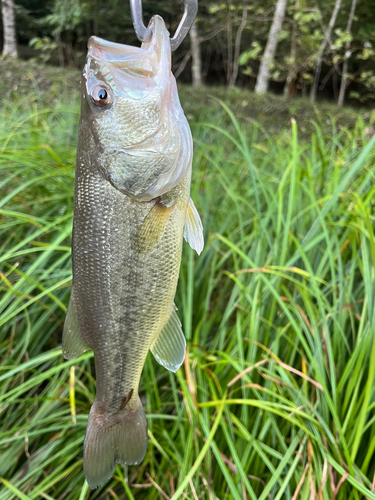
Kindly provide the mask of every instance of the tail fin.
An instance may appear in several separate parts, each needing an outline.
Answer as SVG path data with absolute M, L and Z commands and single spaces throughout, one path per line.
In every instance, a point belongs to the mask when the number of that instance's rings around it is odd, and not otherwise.
M 137 465 L 142 461 L 145 455 L 148 443 L 146 418 L 140 400 L 138 409 L 134 410 L 123 411 L 114 416 L 108 415 L 99 402 L 94 402 L 90 412 L 85 435 L 83 465 L 84 474 L 90 488 L 94 489 L 103 484 L 111 478 L 117 464 Z

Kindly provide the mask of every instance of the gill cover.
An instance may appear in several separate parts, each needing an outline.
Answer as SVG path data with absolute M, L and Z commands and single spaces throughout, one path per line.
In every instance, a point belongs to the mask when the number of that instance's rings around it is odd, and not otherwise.
M 83 86 L 82 123 L 90 129 L 92 146 L 96 163 L 93 167 L 98 169 L 116 188 L 140 201 L 149 201 L 171 190 L 189 173 L 192 156 L 192 140 L 190 130 L 179 101 L 175 79 L 171 72 L 171 55 L 169 34 L 161 17 L 155 15 L 150 24 L 153 33 L 151 41 L 140 48 L 109 42 L 97 37 L 90 37 L 87 61 L 83 74 Z M 98 96 L 105 95 L 107 91 L 108 101 L 98 107 Z

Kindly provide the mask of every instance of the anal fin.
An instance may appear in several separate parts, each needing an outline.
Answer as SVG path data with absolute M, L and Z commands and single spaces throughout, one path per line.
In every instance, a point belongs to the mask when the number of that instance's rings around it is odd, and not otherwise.
M 176 372 L 183 362 L 185 357 L 186 343 L 184 335 L 181 327 L 181 323 L 177 315 L 174 304 L 173 305 L 171 314 L 164 327 L 152 345 L 150 349 L 156 360 L 167 369 L 173 372 Z
M 186 214 L 184 230 L 184 238 L 189 244 L 199 255 L 202 251 L 204 246 L 203 227 L 199 214 L 191 198 L 189 200 L 186 210 Z
M 84 339 L 80 330 L 75 306 L 74 299 L 73 288 L 70 300 L 64 325 L 62 344 L 62 349 L 63 355 L 65 359 L 74 359 L 90 348 Z

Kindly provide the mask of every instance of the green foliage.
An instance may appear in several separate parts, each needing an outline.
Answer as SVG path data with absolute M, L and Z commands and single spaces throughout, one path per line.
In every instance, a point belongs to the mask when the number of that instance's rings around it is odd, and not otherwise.
M 40 54 L 43 61 L 48 60 L 56 64 L 81 66 L 86 49 L 87 39 L 93 34 L 121 43 L 137 43 L 130 15 L 129 3 L 116 0 L 18 0 L 16 12 L 19 30 L 23 43 L 30 42 L 34 54 Z M 259 0 L 243 3 L 200 0 L 197 26 L 201 40 L 202 59 L 207 82 L 229 83 L 235 61 L 238 29 L 241 25 L 243 8 L 247 10 L 246 25 L 241 35 L 238 84 L 244 87 L 254 85 L 263 51 L 268 39 L 275 4 L 274 0 Z M 288 2 L 287 11 L 279 38 L 279 43 L 270 80 L 278 81 L 279 91 L 288 77 L 292 80 L 293 94 L 306 95 L 309 89 L 322 42 L 334 7 L 334 1 L 299 0 Z M 347 32 L 347 25 L 351 4 L 350 0 L 342 2 L 333 34 L 323 53 L 322 85 L 319 90 L 326 88 L 326 94 L 338 93 L 338 82 L 342 74 L 342 64 L 349 47 L 351 56 L 347 84 L 362 101 L 372 101 L 373 81 L 362 72 L 374 72 L 375 27 L 372 21 L 375 17 L 375 3 L 370 0 L 358 2 L 351 32 Z M 145 24 L 156 13 L 164 17 L 168 29 L 173 33 L 182 16 L 182 2 L 161 0 L 157 2 L 143 2 Z M 179 69 L 181 62 L 185 69 L 181 75 L 182 81 L 190 81 L 190 63 L 185 64 L 189 49 L 188 37 L 174 55 L 174 71 Z M 30 57 L 30 49 L 24 52 Z
M 40 51 L 40 58 L 43 62 L 47 62 L 50 58 L 53 51 L 57 49 L 57 43 L 53 41 L 49 36 L 45 36 L 43 37 L 35 37 L 30 40 L 29 45 L 35 49 Z
M 352 42 L 353 38 L 353 36 L 349 33 L 338 28 L 338 29 L 335 30 L 336 38 L 333 48 L 338 49 L 344 47 L 346 43 L 348 43 Z
M 257 59 L 260 55 L 262 51 L 262 48 L 259 42 L 253 42 L 251 46 L 251 49 L 244 52 L 240 55 L 239 60 L 239 65 L 242 66 L 246 65 L 250 60 L 252 60 Z
M 357 55 L 357 59 L 366 60 L 370 59 L 375 57 L 375 51 L 371 46 L 369 47 L 365 47 L 363 51 L 359 54 Z
M 58 0 L 55 0 L 52 5 L 51 13 L 45 17 L 45 22 L 53 27 L 52 33 L 55 34 L 60 33 L 65 30 L 73 30 L 83 21 L 88 17 L 84 15 L 88 10 L 90 4 L 76 0 L 70 0 L 62 2 Z
M 177 301 L 188 344 L 185 366 L 174 375 L 163 370 L 150 355 L 144 367 L 141 390 L 147 413 L 150 444 L 144 461 L 139 467 L 117 468 L 114 478 L 104 487 L 92 493 L 90 498 L 160 499 L 159 487 L 169 498 L 201 498 L 277 500 L 298 498 L 309 500 L 320 491 L 320 498 L 342 500 L 375 499 L 372 489 L 375 459 L 375 383 L 374 206 L 375 142 L 361 117 L 353 127 L 338 126 L 335 118 L 318 112 L 309 138 L 300 140 L 299 129 L 307 124 L 294 122 L 270 134 L 261 124 L 236 119 L 226 104 L 212 101 L 212 107 L 195 109 L 195 120 L 191 123 L 195 146 L 192 194 L 205 228 L 206 249 L 199 258 L 185 245 Z M 0 373 L 0 478 L 0 499 L 87 499 L 89 494 L 82 475 L 81 453 L 87 415 L 95 394 L 95 378 L 91 351 L 68 363 L 61 356 L 61 332 L 71 287 L 70 252 L 75 150 L 79 109 L 77 94 L 60 89 L 57 100 L 48 106 L 42 93 L 3 100 L 0 127 L 1 245 L 0 346 L 2 363 Z M 242 94 L 230 93 L 226 102 L 245 99 Z
M 215 14 L 221 10 L 227 10 L 227 4 L 225 3 L 217 4 L 213 3 L 209 5 L 208 12 L 211 14 Z

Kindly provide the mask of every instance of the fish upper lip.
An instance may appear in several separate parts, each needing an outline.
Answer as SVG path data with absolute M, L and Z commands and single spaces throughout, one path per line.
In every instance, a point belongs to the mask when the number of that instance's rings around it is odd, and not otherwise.
M 88 41 L 88 55 L 100 61 L 108 61 L 108 62 L 121 60 L 121 57 L 117 59 L 107 59 L 106 56 L 114 55 L 127 54 L 131 55 L 133 57 L 138 55 L 141 56 L 145 54 L 146 50 L 139 47 L 118 43 L 109 41 L 96 36 L 91 36 Z M 99 52 L 100 56 L 96 56 L 97 52 Z

